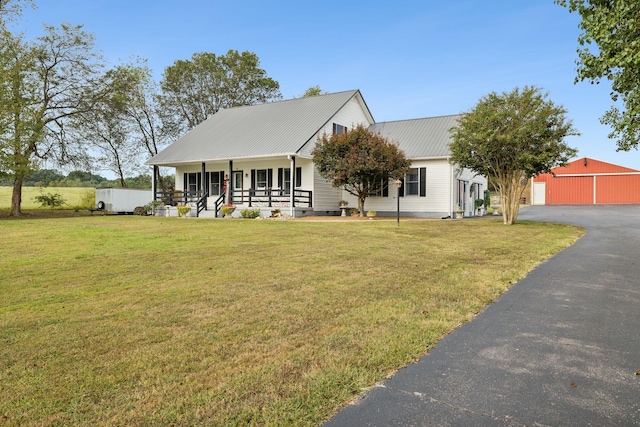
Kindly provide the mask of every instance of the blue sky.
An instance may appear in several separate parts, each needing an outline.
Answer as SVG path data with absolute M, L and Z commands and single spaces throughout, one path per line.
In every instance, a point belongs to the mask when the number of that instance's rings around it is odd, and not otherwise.
M 27 10 L 18 26 L 29 38 L 42 34 L 42 22 L 57 25 L 63 22 L 82 25 L 96 36 L 96 44 L 111 65 L 137 56 L 145 58 L 159 81 L 165 67 L 180 59 L 189 59 L 194 52 L 226 53 L 230 49 L 255 52 L 269 76 L 278 81 L 284 99 L 299 96 L 309 87 L 317 85 L 329 92 L 360 89 L 376 121 L 384 121 L 455 114 L 470 110 L 486 93 L 508 91 L 517 86 L 535 85 L 549 92 L 550 99 L 566 108 L 581 136 L 568 139 L 569 144 L 579 149 L 578 157 L 585 156 L 640 169 L 640 152 L 616 152 L 615 142 L 608 139 L 609 128 L 599 123 L 599 118 L 611 105 L 609 83 L 594 85 L 584 82 L 574 85 L 579 17 L 548 0 L 464 0 L 324 1 L 203 0 L 37 0 L 37 10 Z

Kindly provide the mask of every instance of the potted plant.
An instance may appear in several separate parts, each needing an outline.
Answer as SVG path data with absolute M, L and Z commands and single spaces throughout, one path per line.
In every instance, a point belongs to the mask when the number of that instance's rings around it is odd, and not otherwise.
M 474 202 L 477 213 L 478 216 L 482 216 L 482 211 L 484 204 L 484 199 L 476 199 L 475 202 Z
M 225 218 L 231 218 L 233 213 L 234 212 L 236 208 L 232 203 L 229 203 L 222 206 L 221 211 Z
M 181 205 L 177 206 L 178 217 L 186 217 L 187 214 L 191 211 L 191 207 L 187 205 Z

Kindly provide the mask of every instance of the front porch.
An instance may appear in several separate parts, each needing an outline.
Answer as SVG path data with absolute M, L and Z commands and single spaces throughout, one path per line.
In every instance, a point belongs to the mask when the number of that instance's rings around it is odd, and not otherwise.
M 256 190 L 231 190 L 229 202 L 237 207 L 237 217 L 243 208 L 259 208 L 262 212 L 262 216 L 269 216 L 271 210 L 280 209 L 283 214 L 289 214 L 295 217 L 297 212 L 305 216 L 313 212 L 312 199 L 312 190 L 293 190 L 293 198 L 290 191 L 278 189 Z M 187 205 L 191 207 L 190 216 L 222 217 L 221 210 L 222 206 L 227 203 L 225 194 L 218 196 L 209 196 L 206 191 L 174 191 L 170 192 L 156 191 L 154 200 L 161 201 L 166 208 L 167 216 L 177 216 L 177 209 L 170 209 L 180 205 Z

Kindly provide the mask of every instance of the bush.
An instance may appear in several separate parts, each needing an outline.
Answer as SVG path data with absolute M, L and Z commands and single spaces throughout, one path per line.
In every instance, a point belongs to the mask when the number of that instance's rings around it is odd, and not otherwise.
M 351 208 L 350 211 L 350 215 L 353 216 L 359 216 L 360 212 L 359 209 L 355 208 Z
M 254 219 L 260 217 L 261 213 L 262 212 L 258 209 L 250 209 L 246 208 L 241 210 L 241 217 L 243 218 L 247 218 Z
M 35 197 L 34 200 L 38 203 L 40 203 L 42 207 L 48 207 L 52 209 L 62 207 L 66 202 L 66 201 L 61 194 L 57 193 L 53 194 L 51 193 L 47 193 Z

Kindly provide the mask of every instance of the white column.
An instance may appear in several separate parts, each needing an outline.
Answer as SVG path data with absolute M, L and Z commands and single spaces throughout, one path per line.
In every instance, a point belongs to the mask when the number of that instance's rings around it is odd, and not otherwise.
M 290 213 L 291 217 L 294 217 L 294 194 L 296 182 L 295 181 L 295 157 L 293 156 L 288 156 L 290 160 Z

